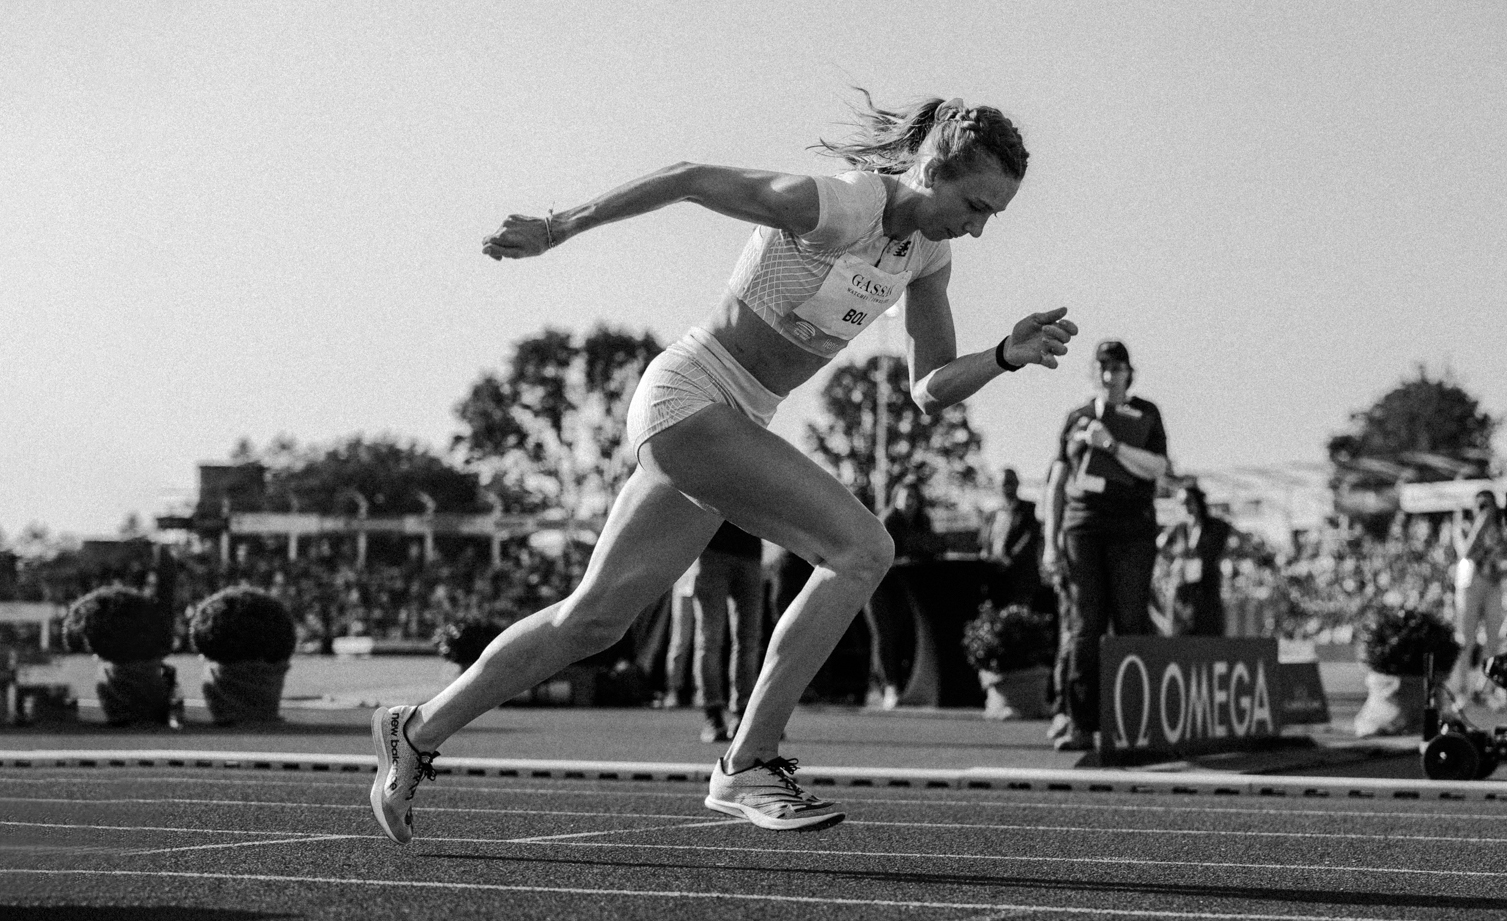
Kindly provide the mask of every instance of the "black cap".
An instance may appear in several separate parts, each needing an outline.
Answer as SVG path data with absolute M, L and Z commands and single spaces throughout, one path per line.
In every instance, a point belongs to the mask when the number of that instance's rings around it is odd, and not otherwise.
M 1095 353 L 1095 362 L 1117 361 L 1130 366 L 1130 360 L 1127 347 L 1120 340 L 1110 339 L 1102 341 L 1097 345 Z

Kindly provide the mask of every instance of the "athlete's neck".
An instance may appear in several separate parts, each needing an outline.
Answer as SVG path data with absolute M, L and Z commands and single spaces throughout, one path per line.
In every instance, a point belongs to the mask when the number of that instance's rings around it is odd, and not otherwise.
M 886 189 L 887 197 L 882 220 L 883 232 L 892 239 L 904 239 L 916 232 L 918 228 L 916 211 L 923 197 L 918 190 L 920 179 L 909 172 L 898 176 L 880 175 Z

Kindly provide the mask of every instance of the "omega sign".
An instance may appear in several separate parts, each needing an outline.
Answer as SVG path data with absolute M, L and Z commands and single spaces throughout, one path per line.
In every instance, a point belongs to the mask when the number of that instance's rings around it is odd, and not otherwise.
M 1101 752 L 1107 762 L 1114 754 L 1149 753 L 1197 753 L 1239 748 L 1250 741 L 1280 734 L 1280 707 L 1274 706 L 1274 695 L 1281 695 L 1276 640 L 1175 637 L 1106 637 L 1101 643 Z

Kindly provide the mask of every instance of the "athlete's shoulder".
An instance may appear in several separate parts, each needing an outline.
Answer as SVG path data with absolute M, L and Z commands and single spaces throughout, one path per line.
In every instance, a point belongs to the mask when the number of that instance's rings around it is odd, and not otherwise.
M 838 182 L 870 195 L 886 196 L 887 188 L 882 178 L 876 172 L 854 169 L 823 177 L 816 177 L 820 179 L 828 179 L 834 182 Z
M 883 208 L 888 196 L 888 188 L 878 174 L 862 170 L 851 170 L 829 176 L 816 177 L 818 189 L 824 189 L 844 205 L 856 211 L 868 211 Z
M 817 227 L 801 237 L 804 242 L 822 248 L 841 248 L 870 234 L 881 221 L 886 197 L 886 189 L 882 180 L 875 174 L 858 170 L 853 170 L 829 176 L 814 176 L 819 197 L 820 215 Z

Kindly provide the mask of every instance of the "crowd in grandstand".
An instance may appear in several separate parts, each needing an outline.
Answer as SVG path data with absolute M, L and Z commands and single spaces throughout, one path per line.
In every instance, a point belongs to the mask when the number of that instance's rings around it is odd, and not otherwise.
M 348 547 L 324 545 L 293 561 L 275 548 L 241 544 L 226 562 L 215 545 L 172 547 L 169 567 L 160 548 L 127 562 L 100 568 L 23 561 L 12 582 L 15 598 L 66 603 L 100 584 L 119 582 L 156 591 L 161 580 L 172 578 L 173 608 L 180 613 L 222 587 L 245 583 L 269 589 L 287 602 L 301 620 L 300 650 L 328 652 L 335 637 L 370 636 L 377 640 L 427 644 L 441 626 L 463 619 L 488 619 L 504 624 L 564 597 L 577 577 L 586 555 L 539 551 L 522 539 L 505 544 L 502 565 L 493 565 L 487 551 L 466 548 L 431 561 L 374 557 L 358 568 Z M 1224 555 L 1224 595 L 1229 633 L 1347 643 L 1365 611 L 1378 604 L 1419 606 L 1449 617 L 1454 556 L 1444 516 L 1403 518 L 1383 537 L 1361 529 L 1336 527 L 1296 535 L 1291 546 L 1278 547 L 1237 528 Z M 1165 565 L 1158 570 L 1158 604 L 1170 593 Z
M 1232 632 L 1260 636 L 1277 636 L 1343 644 L 1351 641 L 1352 633 L 1366 611 L 1378 605 L 1421 607 L 1447 617 L 1451 594 L 1451 568 L 1455 560 L 1446 520 L 1421 517 L 1399 520 L 1383 538 L 1359 528 L 1335 528 L 1296 535 L 1291 548 L 1274 549 L 1255 536 L 1237 531 L 1226 556 L 1225 601 Z

